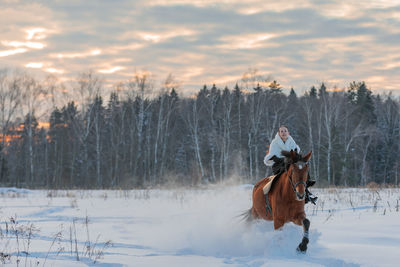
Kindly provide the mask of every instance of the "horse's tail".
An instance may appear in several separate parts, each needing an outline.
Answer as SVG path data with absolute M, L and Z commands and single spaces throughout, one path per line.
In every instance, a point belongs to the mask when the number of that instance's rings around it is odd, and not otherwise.
M 251 208 L 238 215 L 239 218 L 241 218 L 241 221 L 248 223 L 252 221 L 253 221 L 252 210 L 252 208 Z

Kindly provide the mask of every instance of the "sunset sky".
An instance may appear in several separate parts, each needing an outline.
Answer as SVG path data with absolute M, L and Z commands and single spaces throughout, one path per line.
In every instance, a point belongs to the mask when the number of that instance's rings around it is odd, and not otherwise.
M 100 1 L 54 0 L 0 0 L 0 68 L 17 68 L 26 70 L 34 76 L 43 77 L 47 74 L 53 74 L 63 81 L 69 81 L 90 70 L 102 77 L 106 87 L 130 79 L 136 71 L 149 71 L 157 86 L 171 73 L 180 84 L 180 92 L 187 93 L 197 91 L 202 85 L 216 83 L 218 87 L 233 86 L 249 68 L 258 70 L 259 74 L 275 79 L 286 89 L 292 87 L 299 93 L 324 81 L 330 89 L 336 86 L 340 88 L 347 87 L 351 81 L 365 81 L 374 92 L 400 92 L 400 1 L 392 0 L 315 0 L 288 0 L 284 1 L 248 0 L 224 0 L 220 1 L 204 0 L 104 0 Z

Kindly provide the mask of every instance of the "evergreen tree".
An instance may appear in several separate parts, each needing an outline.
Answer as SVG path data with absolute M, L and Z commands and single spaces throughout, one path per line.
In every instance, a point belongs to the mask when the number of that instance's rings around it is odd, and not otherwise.
M 252 89 L 257 93 L 261 93 L 262 92 L 262 88 L 259 84 L 258 82 L 257 85 L 255 88 Z
M 297 110 L 299 110 L 299 106 L 298 108 L 299 102 L 297 96 L 297 95 L 292 87 L 289 94 L 289 95 L 287 99 L 287 103 L 285 112 L 286 118 L 286 124 L 288 124 L 291 130 L 290 132 L 296 140 L 299 135 L 298 115 L 296 113 Z
M 374 106 L 372 97 L 372 93 L 366 86 L 365 82 L 358 82 L 358 84 L 354 81 L 350 84 L 347 95 L 351 103 L 355 104 L 357 107 L 357 115 L 364 120 L 366 124 L 370 124 L 376 122 L 376 116 L 374 110 Z
M 282 93 L 282 86 L 275 80 L 268 85 L 268 86 L 271 92 L 274 93 Z
M 312 86 L 309 92 L 309 96 L 312 98 L 316 98 L 317 96 L 317 91 L 315 87 L 316 86 Z
M 318 95 L 320 99 L 321 98 L 324 97 L 327 93 L 326 89 L 327 89 L 324 83 L 322 83 L 319 89 Z

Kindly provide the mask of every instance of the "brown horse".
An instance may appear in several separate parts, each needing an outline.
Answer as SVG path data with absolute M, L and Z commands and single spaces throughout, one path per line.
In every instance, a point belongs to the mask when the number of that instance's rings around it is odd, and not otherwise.
M 269 207 L 267 207 L 265 194 L 262 188 L 270 181 L 269 177 L 263 179 L 256 183 L 254 187 L 252 196 L 253 204 L 252 208 L 247 212 L 246 216 L 248 220 L 256 219 L 273 220 L 275 230 L 281 228 L 286 222 L 292 222 L 298 225 L 303 226 L 304 232 L 303 238 L 297 249 L 299 251 L 305 253 L 307 249 L 307 245 L 309 241 L 308 234 L 310 222 L 307 218 L 304 210 L 305 200 L 305 195 L 306 183 L 308 175 L 308 162 L 311 156 L 311 152 L 304 156 L 298 154 L 294 151 L 282 151 L 282 155 L 285 156 L 285 170 L 278 179 L 274 179 L 272 186 L 268 194 Z

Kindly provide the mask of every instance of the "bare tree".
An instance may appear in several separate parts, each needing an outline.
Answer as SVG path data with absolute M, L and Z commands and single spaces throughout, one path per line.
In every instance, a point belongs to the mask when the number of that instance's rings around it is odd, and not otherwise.
M 267 86 L 271 78 L 260 74 L 257 69 L 249 68 L 249 70 L 243 74 L 242 78 L 242 82 L 248 93 L 251 92 L 247 98 L 249 106 L 249 130 L 247 134 L 247 144 L 249 160 L 249 176 L 252 180 L 255 177 L 259 177 L 259 162 L 260 162 L 258 150 L 259 146 L 258 146 L 260 130 L 261 130 L 261 121 L 266 108 L 265 95 L 262 90 L 262 88 Z M 255 174 L 253 169 L 255 166 Z
M 100 165 L 101 165 L 100 136 L 100 130 L 98 127 L 98 117 L 93 115 L 95 106 L 94 103 L 95 98 L 100 96 L 103 88 L 101 79 L 93 74 L 91 71 L 86 73 L 82 73 L 78 78 L 77 85 L 77 89 L 80 97 L 81 113 L 84 117 L 82 119 L 84 123 L 80 124 L 77 120 L 74 128 L 77 133 L 79 140 L 83 147 L 83 159 L 87 164 L 83 164 L 83 171 L 84 183 L 87 187 L 89 176 L 89 169 L 88 138 L 92 127 L 95 127 L 96 139 L 96 160 L 95 164 L 96 168 L 96 179 L 98 186 L 101 179 Z
M 184 114 L 184 118 L 190 134 L 193 143 L 195 155 L 196 161 L 197 159 L 198 166 L 200 170 L 201 178 L 205 178 L 205 173 L 202 161 L 201 153 L 200 148 L 200 138 L 199 117 L 199 113 L 196 100 L 190 100 L 188 106 L 190 107 L 191 105 L 192 110 L 186 114 Z M 189 111 L 188 108 L 187 111 Z
M 228 176 L 228 169 L 229 169 L 228 165 L 230 157 L 231 147 L 231 133 L 233 125 L 232 124 L 232 117 L 233 97 L 228 88 L 225 88 L 222 95 L 222 110 L 223 108 L 222 115 L 222 122 L 223 128 L 222 145 L 220 161 L 220 175 L 226 177 Z
M 21 102 L 21 84 L 22 80 L 17 76 L 11 76 L 8 70 L 2 70 L 0 73 L 0 125 L 1 133 L 0 156 L 0 180 L 3 181 L 4 177 L 4 173 L 3 173 L 5 161 L 3 155 L 7 140 L 6 140 L 12 130 L 11 127 L 15 118 L 18 108 Z
M 345 111 L 345 115 L 341 117 L 344 124 L 342 130 L 344 137 L 342 143 L 344 147 L 344 152 L 343 157 L 344 157 L 341 171 L 341 175 L 344 185 L 346 186 L 348 185 L 347 174 L 347 162 L 350 156 L 351 148 L 355 141 L 359 138 L 367 136 L 370 132 L 369 130 L 364 128 L 361 121 L 358 121 L 355 126 L 353 125 L 350 126 L 349 124 L 352 111 L 351 107 L 348 107 Z
M 120 171 L 123 152 L 124 137 L 124 133 L 126 129 L 125 123 L 126 109 L 122 107 L 119 97 L 118 92 L 116 91 L 111 94 L 110 99 L 108 107 L 108 119 L 110 140 L 109 141 L 111 145 L 110 149 L 109 164 L 109 170 L 110 180 L 111 186 L 115 186 L 120 184 L 121 173 Z
M 38 108 L 43 106 L 41 104 L 44 100 L 45 91 L 39 82 L 26 74 L 20 77 L 22 78 L 21 90 L 22 104 L 21 108 L 23 117 L 26 114 L 26 118 L 25 131 L 27 132 L 29 168 L 29 170 L 27 182 L 31 185 L 33 185 L 35 172 L 34 159 L 34 153 L 33 126 L 34 119 L 41 116 L 36 116 L 36 112 L 38 112 Z
M 243 74 L 241 79 L 242 85 L 247 91 L 247 93 L 251 91 L 258 86 L 265 87 L 269 85 L 272 78 L 271 76 L 267 76 L 260 74 L 258 69 L 254 68 L 250 68 L 244 73 Z
M 321 96 L 322 98 L 323 121 L 323 125 L 325 129 L 327 146 L 326 144 L 326 150 L 327 162 L 326 160 L 328 184 L 336 183 L 332 180 L 332 157 L 334 150 L 333 145 L 335 141 L 336 136 L 334 131 L 337 126 L 340 116 L 340 109 L 343 102 L 343 97 L 341 97 L 337 94 L 331 94 L 326 93 Z
M 249 101 L 249 122 L 248 141 L 249 166 L 249 175 L 252 180 L 254 177 L 259 178 L 259 172 L 258 161 L 259 163 L 258 154 L 258 135 L 260 134 L 261 126 L 261 121 L 263 117 L 265 104 L 265 95 L 261 92 L 257 92 L 248 96 L 249 98 L 248 103 Z M 255 164 L 255 174 L 253 170 Z
M 175 99 L 171 99 L 170 93 L 171 95 L 172 90 L 176 90 L 180 85 L 170 73 L 162 85 L 160 92 L 159 101 L 159 105 L 157 123 L 156 134 L 154 142 L 154 155 L 153 176 L 160 175 L 158 176 L 163 176 L 165 165 L 165 156 L 166 150 L 169 134 L 169 128 L 170 118 L 173 110 L 173 106 Z
M 315 99 L 308 96 L 307 96 L 303 98 L 302 99 L 302 104 L 301 106 L 305 115 L 306 119 L 306 128 L 308 140 L 309 145 L 315 156 L 316 149 L 315 148 L 315 141 L 314 139 L 315 135 L 313 135 L 314 127 L 315 111 Z M 314 155 L 311 159 L 312 161 L 312 175 L 313 179 L 317 179 L 318 178 L 317 174 L 316 163 L 316 158 Z
M 145 121 L 145 114 L 146 110 L 149 106 L 145 107 L 145 102 L 148 95 L 151 94 L 153 87 L 153 83 L 149 72 L 144 71 L 142 72 L 136 72 L 133 79 L 129 80 L 127 84 L 128 93 L 128 97 L 132 98 L 136 97 L 139 106 L 138 111 L 137 117 L 135 118 L 137 147 L 134 163 L 133 172 L 133 179 L 137 176 L 138 172 L 139 162 L 141 167 L 144 160 L 143 153 L 143 142 L 145 135 L 144 127 Z M 146 183 L 146 179 L 143 175 L 143 183 Z
M 363 141 L 361 147 L 362 162 L 361 167 L 360 174 L 361 172 L 361 179 L 360 183 L 362 186 L 366 186 L 368 182 L 368 168 L 369 164 L 367 161 L 368 151 L 373 139 L 373 130 L 364 138 L 367 139 Z
M 400 130 L 400 104 L 392 99 L 392 95 L 388 95 L 385 100 L 376 100 L 376 113 L 378 121 L 377 125 L 378 133 L 379 133 L 377 137 L 379 141 L 381 154 L 380 156 L 382 165 L 380 169 L 381 169 L 383 178 L 383 183 L 390 183 L 390 179 L 392 176 L 394 181 L 395 179 L 397 170 L 394 163 L 398 157 L 397 153 L 400 149 L 400 145 L 398 141 Z

